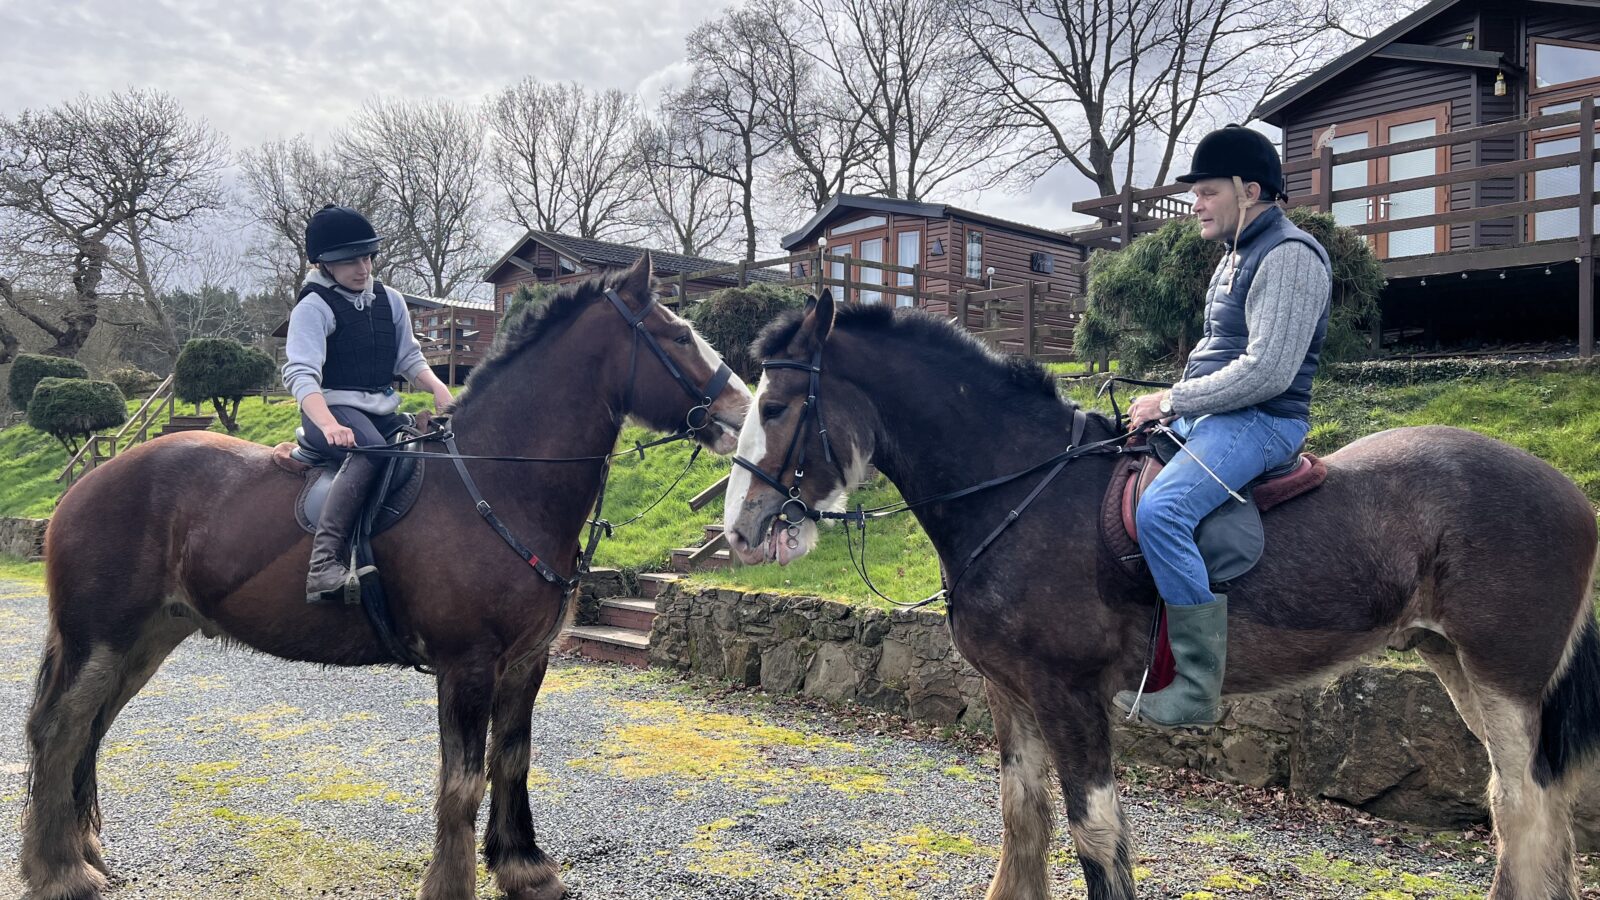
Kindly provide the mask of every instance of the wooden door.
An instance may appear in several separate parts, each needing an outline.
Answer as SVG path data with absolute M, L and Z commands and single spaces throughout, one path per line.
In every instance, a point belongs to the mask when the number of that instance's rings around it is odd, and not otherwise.
M 1395 144 L 1441 133 L 1448 128 L 1449 104 L 1438 104 L 1335 125 L 1332 147 L 1335 154 Z M 1333 191 L 1343 190 L 1444 173 L 1449 167 L 1448 147 L 1439 147 L 1338 164 L 1332 170 Z M 1352 226 L 1434 215 L 1448 210 L 1448 188 L 1436 186 L 1335 202 L 1331 210 L 1337 224 Z M 1448 247 L 1448 227 L 1428 226 L 1366 236 L 1378 259 L 1386 259 L 1446 251 Z M 1314 191 L 1321 192 L 1317 174 L 1313 176 Z

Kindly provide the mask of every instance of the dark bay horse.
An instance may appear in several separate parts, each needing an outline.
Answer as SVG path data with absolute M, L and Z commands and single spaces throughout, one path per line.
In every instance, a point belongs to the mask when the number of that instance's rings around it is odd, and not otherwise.
M 50 523 L 45 546 L 51 623 L 27 731 L 32 761 L 21 858 L 22 875 L 38 900 L 88 900 L 106 889 L 96 785 L 97 750 L 114 718 L 179 643 L 197 630 L 288 659 L 334 666 L 393 663 L 359 607 L 307 606 L 302 595 L 311 539 L 297 526 L 292 508 L 303 479 L 275 468 L 270 449 L 225 436 L 203 433 L 160 438 L 97 468 L 66 493 Z M 402 634 L 437 671 L 440 758 L 435 849 L 419 893 L 424 900 L 470 900 L 475 894 L 475 824 L 488 770 L 493 789 L 483 852 L 499 886 L 512 900 L 554 900 L 564 894 L 557 864 L 536 845 L 527 787 L 532 707 L 546 670 L 549 642 L 558 628 L 561 588 L 541 577 L 481 519 L 450 462 L 437 460 L 408 518 L 374 540 L 375 552 Z M 512 325 L 496 355 L 482 364 L 454 409 L 452 424 L 461 453 L 559 458 L 605 454 L 614 447 L 626 414 L 654 430 L 676 431 L 699 404 L 688 391 L 708 385 L 723 361 L 683 319 L 651 301 L 648 254 L 627 272 L 566 289 L 546 307 Z M 468 462 L 479 489 L 509 530 L 566 578 L 572 575 L 581 532 L 600 488 L 601 463 L 543 464 Z M 750 392 L 734 377 L 701 413 L 698 439 L 720 453 L 733 451 Z M 676 380 L 650 347 L 646 333 L 684 377 Z
M 1444 427 L 1394 429 L 1359 440 L 1326 458 L 1328 476 L 1322 487 L 1266 515 L 1267 555 L 1251 573 L 1231 583 L 1227 693 L 1260 692 L 1315 679 L 1387 646 L 1414 647 L 1439 676 L 1467 725 L 1486 746 L 1493 769 L 1490 798 L 1499 845 L 1493 900 L 1575 900 L 1578 895 L 1570 820 L 1574 773 L 1600 739 L 1600 652 L 1590 595 L 1597 536 L 1594 510 L 1573 482 L 1530 454 L 1468 431 Z M 954 586 L 948 599 L 949 625 L 958 651 L 984 674 L 1001 752 L 1003 845 L 989 900 L 1047 900 L 1052 806 L 1046 778 L 1053 762 L 1064 790 L 1070 829 L 1092 900 L 1133 898 L 1129 832 L 1114 785 L 1109 698 L 1139 683 L 1156 595 L 1148 575 L 1132 575 L 1106 548 L 1099 535 L 1101 500 L 1119 455 L 1086 455 L 1073 460 Z M 1058 454 L 1071 440 L 1075 408 L 1059 399 L 1049 374 L 1032 362 L 998 358 L 951 324 L 924 313 L 871 307 L 838 310 L 827 296 L 768 327 L 756 350 L 769 363 L 741 435 L 739 455 L 761 474 L 735 468 L 727 493 L 726 534 L 743 561 L 793 560 L 814 546 L 818 527 L 809 517 L 793 530 L 775 520 L 787 508 L 837 509 L 870 461 L 909 499 L 930 498 L 1020 470 Z M 980 493 L 915 509 L 950 577 L 1039 482 L 1032 476 Z M 1116 436 L 1113 422 L 1091 413 L 1081 445 Z

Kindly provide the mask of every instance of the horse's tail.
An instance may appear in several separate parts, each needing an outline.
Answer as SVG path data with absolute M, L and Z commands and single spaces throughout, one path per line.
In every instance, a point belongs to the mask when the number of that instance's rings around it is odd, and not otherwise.
M 1578 766 L 1600 746 L 1600 630 L 1587 601 L 1581 613 L 1585 620 L 1576 631 L 1566 653 L 1566 665 L 1547 691 L 1542 706 L 1538 752 L 1533 765 L 1535 778 L 1543 787 L 1562 780 L 1569 770 Z

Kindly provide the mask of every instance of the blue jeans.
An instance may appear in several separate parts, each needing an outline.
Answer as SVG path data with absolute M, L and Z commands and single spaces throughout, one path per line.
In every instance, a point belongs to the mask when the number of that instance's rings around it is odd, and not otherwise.
M 1252 408 L 1202 417 L 1192 422 L 1181 417 L 1172 428 L 1187 439 L 1187 452 L 1179 452 L 1155 479 L 1142 498 L 1135 514 L 1139 543 L 1163 600 L 1172 605 L 1192 605 L 1213 601 L 1205 565 L 1195 543 L 1194 532 L 1200 521 L 1224 502 L 1234 502 L 1225 488 L 1191 457 L 1192 452 L 1232 489 L 1238 490 L 1265 471 L 1293 460 L 1310 428 L 1303 420 L 1277 417 Z

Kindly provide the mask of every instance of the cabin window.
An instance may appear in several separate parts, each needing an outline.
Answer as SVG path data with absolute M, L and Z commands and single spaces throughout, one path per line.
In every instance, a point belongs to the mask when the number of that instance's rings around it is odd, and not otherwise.
M 564 257 L 558 257 L 558 265 L 562 274 L 571 274 L 577 271 L 577 264 Z
M 1054 259 L 1053 254 L 1045 252 L 1033 252 L 1030 258 L 1030 268 L 1032 272 L 1043 274 L 1053 274 L 1054 266 Z
M 805 263 L 802 261 L 793 264 L 791 271 L 791 276 L 794 278 L 803 278 L 806 273 Z
M 886 216 L 869 216 L 850 222 L 839 225 L 831 229 L 831 234 L 838 235 L 852 233 L 872 228 L 885 226 L 887 222 Z
M 833 285 L 836 299 L 842 300 L 847 298 L 849 294 L 848 281 L 849 267 L 846 262 L 832 260 L 829 264 L 829 271 L 830 279 L 838 283 Z M 846 244 L 836 247 L 828 247 L 828 254 L 832 256 L 843 256 L 847 257 L 853 255 L 852 245 Z
M 885 240 L 879 238 L 861 241 L 859 247 L 859 256 L 860 260 L 880 263 L 884 261 Z M 858 280 L 864 284 L 883 285 L 885 271 L 880 268 L 858 266 Z M 865 304 L 882 303 L 883 295 L 880 291 L 863 289 L 860 294 L 859 301 Z
M 1576 196 L 1579 183 L 1579 169 L 1576 164 L 1563 167 L 1536 171 L 1528 176 L 1530 194 L 1533 199 Z M 1577 208 L 1537 212 L 1530 219 L 1530 240 L 1570 239 L 1578 236 L 1579 212 Z M 1530 134 L 1531 157 L 1540 158 L 1576 153 L 1579 149 L 1579 129 L 1575 124 L 1538 130 Z M 1569 90 L 1553 92 L 1573 99 L 1553 99 L 1533 105 L 1534 115 L 1550 115 L 1579 109 L 1583 95 L 1595 91 L 1593 86 L 1574 94 Z M 1600 164 L 1595 164 L 1596 175 L 1600 175 Z M 1596 96 L 1596 104 L 1600 106 L 1600 96 Z
M 910 232 L 900 232 L 897 236 L 896 261 L 897 265 L 907 267 L 916 267 L 920 265 L 922 234 L 919 230 Z M 898 287 L 911 288 L 915 286 L 915 277 L 913 273 L 899 272 L 896 277 L 896 283 Z M 896 305 L 900 307 L 916 306 L 916 298 L 910 294 L 897 294 Z
M 1578 82 L 1593 80 L 1600 76 L 1600 46 L 1590 46 L 1535 42 L 1534 90 L 1542 90 Z
M 984 273 L 983 260 L 983 232 L 974 230 L 967 233 L 966 250 L 966 278 L 976 280 L 981 279 Z
M 942 257 L 945 253 L 945 248 L 943 238 L 935 238 L 931 244 L 929 252 L 929 257 Z
M 474 317 L 462 317 L 457 320 L 457 324 L 464 327 L 473 326 L 474 324 Z

